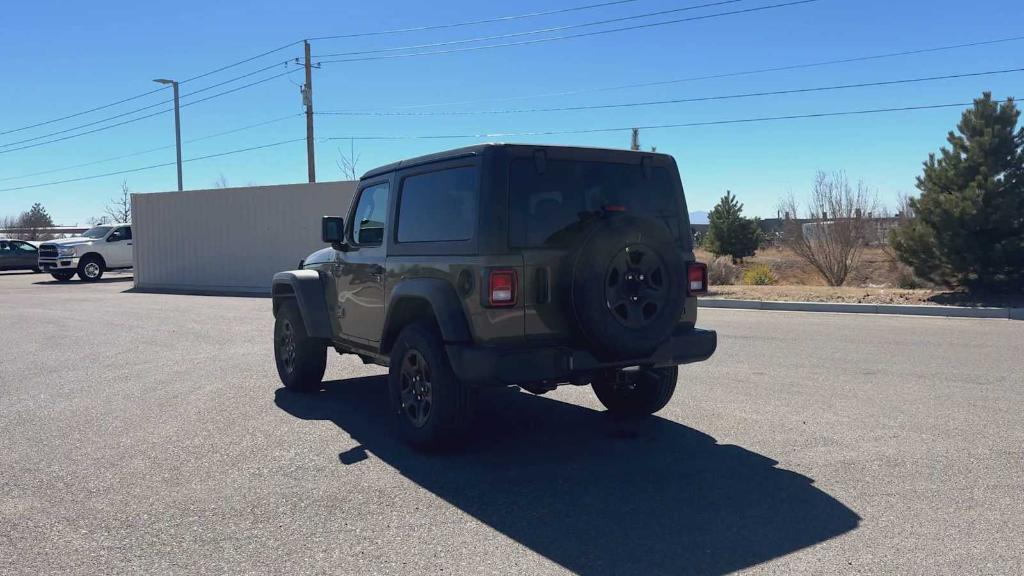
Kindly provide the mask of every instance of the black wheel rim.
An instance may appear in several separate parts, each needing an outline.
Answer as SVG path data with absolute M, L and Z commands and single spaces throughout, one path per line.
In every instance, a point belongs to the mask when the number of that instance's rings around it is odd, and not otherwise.
M 294 371 L 296 364 L 296 349 L 294 328 L 289 320 L 283 320 L 281 327 L 281 334 L 279 340 L 279 349 L 281 361 L 286 372 L 290 374 Z
M 667 272 L 663 261 L 659 255 L 647 246 L 639 245 L 631 245 L 626 247 L 611 260 L 605 278 L 605 291 L 607 308 L 621 325 L 631 329 L 643 328 L 654 321 L 665 306 L 666 301 L 669 296 Z
M 414 427 L 420 428 L 426 424 L 432 414 L 432 387 L 430 366 L 418 350 L 410 349 L 406 353 L 403 359 L 400 372 L 401 378 L 400 398 L 401 402 L 401 411 Z

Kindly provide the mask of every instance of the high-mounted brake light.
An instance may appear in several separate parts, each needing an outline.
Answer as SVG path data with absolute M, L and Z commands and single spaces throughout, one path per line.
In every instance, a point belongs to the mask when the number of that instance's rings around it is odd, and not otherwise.
M 707 273 L 707 269 L 706 264 L 699 262 L 690 262 L 687 268 L 687 293 L 690 295 L 697 295 L 706 293 L 708 288 Z
M 491 270 L 489 276 L 489 283 L 488 302 L 490 306 L 499 307 L 515 306 L 516 302 L 516 295 L 517 275 L 515 270 L 507 269 L 501 270 Z

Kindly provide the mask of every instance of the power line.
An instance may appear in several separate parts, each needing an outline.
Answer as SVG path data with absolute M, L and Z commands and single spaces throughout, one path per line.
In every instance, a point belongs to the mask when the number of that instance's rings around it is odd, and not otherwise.
M 0 151 L 0 155 L 21 150 L 33 148 L 107 130 L 146 119 L 173 111 L 173 107 L 113 124 L 78 133 L 18 147 Z M 203 102 L 261 84 L 302 70 L 297 68 L 288 71 L 209 96 L 179 105 L 182 108 Z
M 0 178 L 0 182 L 21 179 L 75 169 L 143 155 L 163 150 L 176 148 L 174 144 L 168 145 L 88 162 L 84 163 L 15 176 Z M 182 142 L 189 144 L 219 137 L 295 118 L 302 114 L 297 113 L 273 119 L 191 139 Z
M 252 61 L 303 43 L 300 39 L 289 43 L 253 56 L 221 67 L 186 79 L 179 82 L 179 84 L 182 84 L 203 78 L 220 72 Z
M 173 98 L 138 108 L 94 121 L 61 130 L 16 141 L 0 144 L 0 148 L 5 148 L 16 145 L 41 140 L 53 136 L 64 134 L 127 116 L 140 112 L 173 103 Z M 181 98 L 186 98 L 260 73 L 282 65 L 287 65 L 291 60 L 287 60 L 265 67 L 182 95 Z M 149 115 L 135 119 L 139 120 L 154 116 Z M 166 113 L 166 109 L 156 114 Z
M 559 130 L 520 132 L 504 132 L 469 134 L 426 135 L 372 136 L 348 136 L 323 138 L 327 141 L 343 140 L 358 140 L 362 141 L 381 140 L 457 139 L 476 139 L 533 136 L 564 135 L 628 131 L 635 128 L 647 130 L 694 127 L 802 119 L 848 116 L 909 111 L 917 111 L 972 106 L 972 102 L 960 103 L 910 106 L 859 110 L 776 116 L 684 123 L 598 128 L 571 130 Z
M 146 166 L 130 169 L 50 182 L 23 186 L 0 189 L 0 192 L 5 192 L 29 189 L 88 180 L 143 171 L 176 165 L 175 161 L 165 163 Z M 304 142 L 306 138 L 300 138 L 244 148 L 186 159 L 183 163 L 191 162 L 236 154 L 251 151 L 269 148 L 291 143 Z
M 323 54 L 315 56 L 319 58 L 371 54 L 439 47 L 517 37 L 562 31 L 651 17 L 712 7 L 741 2 L 748 0 L 720 0 L 715 2 L 691 6 L 597 21 L 552 27 L 541 29 L 463 39 L 423 44 L 377 49 Z
M 315 37 L 308 39 L 312 41 L 339 39 L 394 34 L 435 30 L 499 22 L 510 21 L 572 12 L 636 2 L 637 0 L 617 0 L 601 3 L 567 8 L 547 11 L 535 12 L 517 15 L 497 17 L 486 19 L 453 23 L 384 30 Z
M 170 88 L 168 85 L 112 102 L 75 113 L 17 128 L 0 131 L 0 136 L 46 125 L 81 116 L 109 108 L 145 97 Z M 237 61 L 213 70 L 183 80 L 178 83 L 182 84 L 206 77 L 211 75 L 246 63 L 301 43 L 301 41 L 296 41 L 242 60 Z
M 620 85 L 505 97 L 445 102 L 392 107 L 397 110 L 437 107 L 494 102 L 500 102 L 541 98 L 567 96 L 637 88 L 641 88 L 707 80 L 817 67 L 936 52 L 1024 40 L 1024 35 L 997 39 L 886 53 L 830 60 L 740 71 L 649 82 L 625 84 Z
M 557 130 L 522 132 L 504 132 L 469 134 L 377 136 L 348 136 L 320 138 L 324 141 L 358 140 L 362 141 L 379 140 L 462 139 L 474 139 L 531 136 L 570 135 L 627 131 L 636 128 L 648 130 L 709 126 L 789 120 L 860 115 L 909 111 L 929 110 L 971 106 L 973 102 L 961 103 L 924 105 L 804 114 L 733 119 L 699 122 L 570 130 Z M 124 170 L 38 184 L 0 189 L 0 192 L 6 192 L 50 186 L 173 166 L 176 162 L 168 162 Z M 300 138 L 213 154 L 188 159 L 183 162 L 189 162 L 230 155 L 292 143 L 304 142 L 306 138 Z
M 752 92 L 735 94 L 672 99 L 624 103 L 521 109 L 470 111 L 402 112 L 346 111 L 324 111 L 317 113 L 323 115 L 366 116 L 464 116 L 579 111 L 650 106 L 722 100 L 841 90 L 847 89 L 907 84 L 1024 72 L 1024 68 L 1008 69 L 893 80 L 770 91 Z
M 437 55 L 504 47 L 529 45 L 554 41 L 579 38 L 667 25 L 761 11 L 817 2 L 820 0 L 797 0 L 788 2 L 713 14 L 671 20 L 589 32 L 533 39 L 466 47 L 398 54 L 384 54 L 332 60 L 321 60 L 321 64 L 389 59 L 430 55 Z
M 601 3 L 555 10 L 537 12 L 472 21 L 386 30 L 317 37 L 310 40 L 325 40 L 424 31 L 459 27 L 553 15 L 623 4 L 633 3 L 640 0 L 615 0 Z M 169 89 L 168 85 L 75 113 L 44 121 L 11 129 L 0 131 L 0 136 L 55 123 L 106 109 Z M 241 65 L 300 44 L 302 40 L 297 40 L 247 58 L 233 62 L 201 74 L 184 79 L 178 83 L 183 84 L 206 77 Z

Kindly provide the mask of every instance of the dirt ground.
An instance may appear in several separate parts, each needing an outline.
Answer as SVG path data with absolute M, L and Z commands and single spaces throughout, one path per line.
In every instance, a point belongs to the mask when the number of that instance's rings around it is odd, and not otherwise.
M 839 287 L 786 285 L 765 286 L 732 285 L 728 286 L 712 286 L 708 298 L 715 298 L 772 301 L 826 302 L 882 304 L 937 304 L 933 299 L 938 293 L 932 290 L 918 290 L 891 288 Z
M 881 248 L 870 248 L 865 251 L 861 264 L 843 287 L 828 287 L 813 268 L 788 251 L 778 248 L 767 248 L 758 251 L 757 255 L 738 265 L 742 271 L 733 285 L 711 285 L 708 297 L 776 301 L 830 302 L 882 304 L 924 304 L 973 306 L 1024 307 L 1024 295 L 973 297 L 961 292 L 948 290 L 941 287 L 913 289 L 899 287 L 900 268 Z M 777 285 L 765 286 L 742 285 L 742 272 L 758 263 L 768 265 L 778 280 Z M 697 260 L 710 263 L 715 257 L 702 249 L 696 249 Z
M 776 248 L 761 249 L 754 257 L 745 259 L 739 268 L 746 269 L 757 264 L 767 264 L 778 279 L 778 285 L 821 286 L 826 285 L 818 273 L 809 265 L 787 250 Z M 864 253 L 859 267 L 846 282 L 846 286 L 859 286 L 883 288 L 897 287 L 898 283 L 899 268 L 881 248 L 868 248 Z M 697 249 L 695 253 L 699 261 L 711 263 L 715 257 L 702 249 Z

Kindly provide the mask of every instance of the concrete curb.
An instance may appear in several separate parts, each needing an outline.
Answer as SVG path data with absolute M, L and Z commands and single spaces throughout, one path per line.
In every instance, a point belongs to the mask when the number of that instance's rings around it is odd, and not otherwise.
M 697 305 L 707 308 L 815 312 L 876 314 L 945 317 L 1000 319 L 1024 320 L 1024 308 L 964 307 L 921 305 L 900 305 L 810 302 L 768 301 L 700 298 Z

